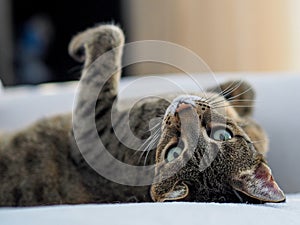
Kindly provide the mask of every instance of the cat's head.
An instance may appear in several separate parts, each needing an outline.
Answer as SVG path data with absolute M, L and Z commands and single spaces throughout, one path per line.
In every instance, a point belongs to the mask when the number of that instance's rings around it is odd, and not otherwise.
M 175 200 L 200 201 L 235 202 L 281 202 L 285 200 L 285 196 L 274 180 L 270 170 L 264 158 L 267 148 L 267 138 L 261 127 L 250 118 L 253 108 L 254 93 L 249 84 L 237 81 L 226 83 L 220 86 L 221 92 L 214 89 L 200 95 L 186 95 L 175 98 L 166 111 L 162 126 L 162 135 L 156 150 L 156 178 L 150 190 L 153 201 L 171 201 Z

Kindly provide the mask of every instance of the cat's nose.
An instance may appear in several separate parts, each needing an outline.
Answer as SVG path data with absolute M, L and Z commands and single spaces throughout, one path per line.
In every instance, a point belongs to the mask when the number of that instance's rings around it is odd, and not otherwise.
M 192 105 L 192 104 L 184 102 L 179 102 L 177 106 L 176 111 L 178 113 L 183 111 L 184 110 L 190 109 L 196 107 Z

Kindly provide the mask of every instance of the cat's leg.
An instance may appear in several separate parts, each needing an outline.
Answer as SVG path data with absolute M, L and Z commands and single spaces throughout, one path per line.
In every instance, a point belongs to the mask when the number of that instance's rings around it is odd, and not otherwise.
M 92 110 L 96 110 L 96 115 L 101 114 L 103 128 L 111 125 L 109 124 L 105 124 L 105 116 L 110 116 L 110 110 L 118 92 L 118 87 L 121 71 L 121 65 L 122 47 L 124 43 L 124 36 L 122 31 L 119 27 L 112 25 L 103 25 L 89 29 L 79 34 L 73 38 L 69 46 L 69 54 L 75 59 L 79 61 L 85 60 L 84 67 L 80 81 L 80 92 L 75 110 L 79 118 L 83 118 L 87 115 L 90 115 Z M 96 93 L 97 99 L 96 109 L 90 105 L 95 101 L 94 97 Z
M 95 134 L 94 130 L 96 121 L 97 131 L 100 136 L 111 129 L 111 109 L 118 92 L 118 87 L 121 71 L 121 64 L 122 50 L 124 42 L 124 36 L 122 30 L 116 26 L 112 25 L 103 25 L 86 30 L 73 38 L 69 46 L 69 52 L 72 57 L 78 61 L 84 61 L 84 67 L 80 81 L 78 92 L 76 105 L 73 111 L 73 132 L 75 128 L 77 132 L 77 141 L 80 139 L 85 140 Z M 92 115 L 96 116 L 93 118 L 88 118 Z
M 85 31 L 75 36 L 70 43 L 69 48 L 69 54 L 76 60 L 80 62 L 84 62 L 84 68 L 82 73 L 81 82 L 87 84 L 86 88 L 91 88 L 92 86 L 89 82 L 94 82 L 93 86 L 97 88 L 103 85 L 103 89 L 102 93 L 107 97 L 110 95 L 114 97 L 117 93 L 118 83 L 120 78 L 122 47 L 124 43 L 124 35 L 121 29 L 114 25 L 102 25 L 97 27 L 88 29 Z M 108 81 L 104 75 L 110 74 L 110 78 Z M 100 94 L 99 98 L 105 100 Z

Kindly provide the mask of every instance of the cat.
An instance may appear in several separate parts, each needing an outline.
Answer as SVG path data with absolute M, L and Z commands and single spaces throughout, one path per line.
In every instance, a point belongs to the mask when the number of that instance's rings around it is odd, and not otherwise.
M 268 143 L 266 135 L 262 128 L 251 118 L 255 95 L 252 87 L 244 81 L 229 81 L 217 87 L 213 87 L 204 92 L 189 95 L 173 96 L 171 103 L 164 99 L 149 98 L 141 100 L 131 108 L 117 111 L 111 117 L 114 102 L 117 101 L 118 87 L 121 74 L 121 59 L 124 42 L 124 34 L 117 25 L 98 25 L 76 35 L 69 44 L 69 54 L 79 62 L 84 62 L 77 101 L 72 117 L 70 113 L 40 120 L 34 124 L 17 132 L 0 135 L 0 206 L 28 206 L 66 204 L 152 202 L 177 201 L 254 203 L 275 202 L 285 202 L 285 195 L 274 180 L 265 158 L 268 148 Z M 137 139 L 145 140 L 140 147 L 142 151 L 136 151 L 125 144 L 135 142 L 128 133 L 117 135 L 116 130 L 125 130 L 128 112 L 130 129 Z M 112 160 L 119 160 L 125 164 L 141 168 L 148 166 L 152 169 L 145 173 L 138 174 L 144 169 L 139 169 L 132 172 L 121 171 Z M 111 160 L 101 160 L 105 155 L 94 143 L 94 128 L 106 151 L 115 158 Z M 120 182 L 110 179 L 110 175 L 120 175 L 125 174 Z M 154 118 L 162 118 L 152 126 L 154 131 L 149 130 L 149 123 Z M 107 168 L 107 175 L 97 173 L 99 168 Z M 143 178 L 153 180 L 149 183 L 143 183 Z M 91 99 L 95 94 L 97 99 Z M 113 74 L 110 77 L 104 74 Z

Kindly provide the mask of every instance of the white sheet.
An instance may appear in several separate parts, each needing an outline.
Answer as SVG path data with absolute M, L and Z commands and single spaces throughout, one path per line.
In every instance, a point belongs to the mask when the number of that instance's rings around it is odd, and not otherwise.
M 148 225 L 152 224 L 171 225 L 193 225 L 191 224 L 220 225 L 265 225 L 269 224 L 276 225 L 295 225 L 300 224 L 300 194 L 296 195 L 288 195 L 287 203 L 258 205 L 236 204 L 198 203 L 161 203 L 123 204 L 64 206 L 26 208 L 12 209 L 0 209 L 0 225 L 7 225 L 94 225 L 98 224 L 105 225 Z

